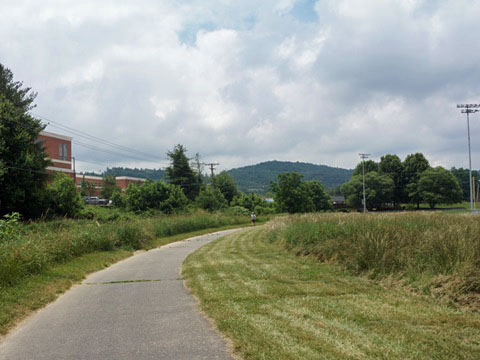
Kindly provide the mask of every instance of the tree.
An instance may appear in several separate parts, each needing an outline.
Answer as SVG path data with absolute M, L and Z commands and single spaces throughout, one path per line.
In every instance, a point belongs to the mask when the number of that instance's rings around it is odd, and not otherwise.
M 103 198 L 108 199 L 110 199 L 115 191 L 119 190 L 119 189 L 116 184 L 116 181 L 114 176 L 108 176 L 108 175 L 103 177 L 103 185 L 101 190 L 101 194 Z
M 377 171 L 379 170 L 379 166 L 375 161 L 371 160 L 367 160 L 364 164 L 365 174 L 366 174 L 372 171 Z M 362 162 L 360 162 L 355 168 L 352 176 L 361 175 L 362 175 Z
M 40 216 L 46 208 L 46 190 L 48 175 L 46 168 L 50 163 L 46 158 L 42 144 L 36 141 L 39 134 L 44 127 L 39 120 L 32 117 L 26 112 L 32 108 L 36 94 L 30 92 L 30 88 L 23 88 L 23 83 L 13 81 L 13 76 L 10 70 L 0 64 L 0 192 L 0 215 L 12 212 L 19 212 L 26 218 Z
M 230 204 L 230 206 L 237 206 L 245 208 L 249 210 L 250 211 L 256 211 L 257 207 L 268 207 L 268 204 L 258 195 L 254 193 L 249 194 L 247 195 L 242 193 L 239 195 L 235 196 L 232 200 Z
M 83 208 L 83 203 L 79 193 L 73 180 L 64 174 L 56 174 L 53 182 L 48 186 L 48 191 L 50 202 L 50 207 L 56 215 L 72 217 L 78 216 Z
M 430 168 L 424 171 L 421 175 L 418 182 L 418 189 L 422 200 L 430 205 L 432 210 L 437 204 L 454 204 L 462 201 L 462 190 L 457 180 L 453 174 L 440 166 L 435 168 Z
M 186 155 L 186 148 L 179 144 L 174 147 L 173 151 L 167 153 L 171 160 L 171 165 L 166 169 L 168 178 L 170 183 L 181 187 L 188 199 L 193 201 L 199 193 L 201 184 L 201 180 L 198 175 L 190 168 L 189 160 Z
M 449 171 L 456 177 L 456 178 L 463 192 L 463 200 L 468 201 L 470 200 L 470 188 L 469 173 L 469 169 L 459 168 L 458 169 L 454 167 Z M 480 176 L 479 171 L 475 170 L 472 170 L 472 177 L 475 178 L 475 181 L 480 180 Z
M 332 202 L 331 198 L 327 193 L 324 188 L 323 184 L 319 181 L 315 180 L 305 181 L 304 183 L 311 199 L 314 207 L 314 211 L 323 211 L 328 210 L 332 208 Z
M 179 186 L 171 184 L 166 184 L 161 181 L 156 181 L 146 180 L 145 182 L 139 185 L 135 184 L 130 184 L 125 191 L 125 197 L 116 195 L 114 198 L 119 207 L 126 205 L 130 209 L 136 211 L 144 211 L 150 209 L 156 209 L 166 213 L 172 213 L 176 211 L 181 210 L 187 205 L 188 200 Z
M 379 165 L 379 173 L 386 175 L 392 178 L 394 185 L 393 201 L 394 205 L 399 205 L 404 199 L 405 176 L 404 175 L 404 167 L 399 157 L 396 155 L 387 154 L 387 155 L 382 156 Z
M 426 170 L 430 167 L 429 163 L 422 153 L 414 153 L 416 154 L 411 154 L 406 157 L 403 163 L 404 167 L 405 181 L 406 186 L 405 189 L 405 194 L 407 198 L 409 203 L 413 203 L 417 204 L 417 209 L 419 209 L 422 198 L 418 187 L 418 183 L 420 178 L 421 173 Z
M 33 103 L 37 95 L 35 92 L 31 92 L 31 88 L 27 87 L 23 87 L 23 83 L 18 81 L 13 81 L 13 73 L 7 68 L 0 63 L 0 94 L 3 94 L 7 100 L 11 102 L 14 107 L 24 114 L 36 106 Z
M 394 188 L 393 180 L 389 176 L 372 171 L 365 175 L 365 189 L 366 207 L 369 209 L 382 207 L 385 204 L 391 202 L 393 198 Z M 363 194 L 363 180 L 361 175 L 356 175 L 348 182 L 341 186 L 342 192 L 348 205 L 354 207 L 359 208 L 362 206 Z
M 304 183 L 302 181 L 303 176 L 295 172 L 291 172 L 278 175 L 278 183 L 272 183 L 271 185 L 274 196 L 275 204 L 280 212 L 296 213 L 311 212 L 315 210 L 315 206 L 309 192 L 308 186 Z
M 213 188 L 211 185 L 206 187 L 202 188 L 196 200 L 197 205 L 201 208 L 210 211 L 214 211 L 219 210 L 227 206 L 227 202 L 222 193 L 218 188 Z
M 227 173 L 227 172 L 223 171 L 215 177 L 215 187 L 219 189 L 229 204 L 230 204 L 234 197 L 239 194 L 236 184 L 232 176 Z

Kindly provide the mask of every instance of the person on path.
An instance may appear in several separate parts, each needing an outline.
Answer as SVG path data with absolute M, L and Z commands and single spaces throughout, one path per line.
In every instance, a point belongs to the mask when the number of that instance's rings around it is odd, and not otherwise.
M 252 225 L 255 226 L 256 222 L 256 215 L 254 211 L 253 213 L 252 211 L 251 216 Z

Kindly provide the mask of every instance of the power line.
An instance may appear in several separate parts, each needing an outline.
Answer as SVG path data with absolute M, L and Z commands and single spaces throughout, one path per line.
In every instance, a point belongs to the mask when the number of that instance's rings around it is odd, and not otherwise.
M 159 162 L 160 161 L 155 161 L 143 159 L 135 156 L 123 154 L 106 149 L 100 148 L 90 144 L 86 144 L 78 141 L 76 140 L 72 140 L 72 143 L 92 150 L 106 153 L 120 157 L 127 157 L 135 160 L 152 163 L 157 163 L 155 164 L 161 163 L 165 164 L 165 161 Z
M 112 142 L 84 132 L 62 124 L 58 122 L 42 116 L 38 114 L 32 112 L 31 114 L 42 119 L 47 122 L 47 125 L 54 127 L 73 134 L 87 139 L 93 141 L 99 142 L 107 146 L 115 148 L 119 150 L 134 153 L 138 155 L 152 159 L 155 159 L 155 161 L 162 160 L 166 160 L 166 158 L 158 158 L 149 154 L 139 151 L 138 150 L 121 145 Z

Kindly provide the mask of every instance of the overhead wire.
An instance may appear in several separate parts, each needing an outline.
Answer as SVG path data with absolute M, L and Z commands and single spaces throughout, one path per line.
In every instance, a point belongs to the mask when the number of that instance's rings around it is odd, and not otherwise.
M 152 162 L 163 162 L 169 159 L 164 158 L 160 158 L 144 152 L 115 143 L 87 133 L 62 124 L 58 122 L 45 117 L 35 113 L 31 112 L 31 114 L 41 119 L 48 124 L 45 125 L 54 127 L 83 138 L 100 143 L 105 146 L 111 147 L 121 151 L 127 152 L 131 155 L 128 156 L 132 157 L 131 153 L 132 154 L 153 160 Z

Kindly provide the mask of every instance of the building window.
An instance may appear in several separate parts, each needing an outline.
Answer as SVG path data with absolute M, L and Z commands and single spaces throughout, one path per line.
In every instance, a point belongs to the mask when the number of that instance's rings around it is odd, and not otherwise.
M 66 161 L 68 161 L 68 151 L 67 144 L 63 144 L 63 151 L 64 149 L 63 153 L 64 159 Z
M 62 160 L 63 158 L 63 144 L 60 143 L 59 146 L 59 160 Z

